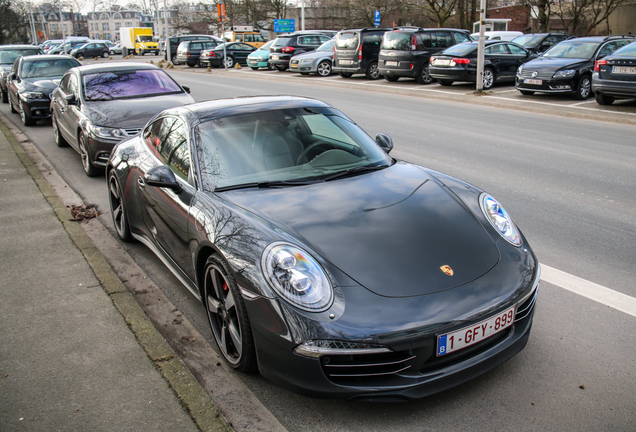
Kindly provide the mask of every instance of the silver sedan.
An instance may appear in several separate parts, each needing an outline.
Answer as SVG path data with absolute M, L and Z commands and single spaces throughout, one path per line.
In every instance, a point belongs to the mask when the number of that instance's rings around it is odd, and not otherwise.
M 302 53 L 292 57 L 290 61 L 290 71 L 300 72 L 301 74 L 306 75 L 310 73 L 316 73 L 320 76 L 329 76 L 332 72 L 332 60 L 334 41 L 333 39 L 327 42 L 326 42 L 313 51 Z

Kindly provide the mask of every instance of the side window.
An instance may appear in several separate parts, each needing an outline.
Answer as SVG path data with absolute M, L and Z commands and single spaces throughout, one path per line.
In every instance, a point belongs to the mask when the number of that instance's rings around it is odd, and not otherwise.
M 253 42 L 254 40 L 254 35 L 248 34 L 246 34 L 245 37 L 245 42 Z
M 201 50 L 202 48 L 202 43 L 198 42 L 195 42 L 190 44 L 190 49 L 194 51 L 195 50 Z
M 235 41 L 239 42 L 243 42 L 243 35 L 241 34 L 237 34 L 235 37 Z
M 436 32 L 437 39 L 437 43 L 436 47 L 441 48 L 445 48 L 449 47 L 453 45 L 452 38 L 450 32 Z
M 507 44 L 508 49 L 510 50 L 513 55 L 519 56 L 523 56 L 527 55 L 527 52 L 519 46 L 511 44 Z
M 77 96 L 75 97 L 79 96 L 78 87 L 78 83 L 77 79 L 75 75 L 71 74 L 69 80 L 67 89 L 66 94 L 73 94 Z
M 422 45 L 426 48 L 430 48 L 433 46 L 431 42 L 431 35 L 428 33 L 422 33 L 420 36 L 422 43 Z
M 162 162 L 170 167 L 178 176 L 187 181 L 190 167 L 190 155 L 187 142 L 187 132 L 184 123 L 179 119 L 175 117 L 165 117 L 157 120 L 144 131 L 144 139 L 147 145 L 150 149 Z
M 455 39 L 455 42 L 456 44 L 470 41 L 469 36 L 465 33 L 458 32 L 454 32 L 453 34 Z
M 380 34 L 378 33 L 368 33 L 370 34 L 365 34 L 363 37 L 363 45 L 368 47 L 379 46 L 380 46 L 382 39 Z
M 550 45 L 550 46 L 555 44 L 558 42 L 558 38 L 555 36 L 549 36 L 547 37 L 546 37 L 543 43 L 544 44 L 549 43 Z

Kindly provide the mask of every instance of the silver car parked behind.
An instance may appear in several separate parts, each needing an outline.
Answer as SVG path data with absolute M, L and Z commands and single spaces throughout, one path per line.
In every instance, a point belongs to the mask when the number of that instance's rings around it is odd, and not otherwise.
M 290 71 L 300 72 L 301 74 L 306 75 L 310 73 L 316 73 L 320 76 L 329 76 L 332 72 L 332 61 L 334 41 L 333 39 L 326 42 L 313 51 L 303 53 L 293 56 L 290 61 Z

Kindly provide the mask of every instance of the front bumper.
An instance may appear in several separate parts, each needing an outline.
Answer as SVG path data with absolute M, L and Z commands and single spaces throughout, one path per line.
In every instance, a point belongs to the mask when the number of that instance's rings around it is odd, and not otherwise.
M 559 79 L 540 79 L 541 83 L 539 84 L 532 84 L 526 81 L 533 78 L 524 77 L 517 75 L 515 81 L 515 88 L 519 90 L 549 93 L 572 93 L 576 91 L 575 78 Z
M 50 99 L 25 99 L 21 97 L 21 102 L 27 118 L 38 119 L 47 119 L 51 117 L 50 103 Z
M 453 293 L 442 292 L 416 298 L 383 298 L 382 319 L 368 319 L 368 309 L 361 305 L 368 305 L 374 295 L 361 287 L 343 287 L 342 292 L 347 304 L 343 316 L 326 323 L 306 318 L 279 300 L 260 298 L 246 303 L 252 326 L 261 374 L 271 380 L 295 392 L 313 397 L 349 399 L 367 401 L 400 401 L 420 398 L 449 389 L 479 376 L 505 362 L 523 349 L 529 338 L 539 286 L 540 271 L 533 255 L 529 254 L 527 271 L 515 278 L 511 265 L 495 266 L 493 278 L 473 285 L 454 288 Z M 437 336 L 471 326 L 512 306 L 516 306 L 515 322 L 512 326 L 464 349 L 437 357 Z M 293 351 L 303 342 L 316 339 L 334 341 L 335 345 L 348 347 L 348 342 L 364 343 L 389 348 L 391 352 L 372 354 L 324 354 L 319 357 L 306 357 Z M 482 284 L 497 281 L 502 285 L 512 281 L 516 279 L 513 287 L 494 286 L 490 306 L 460 318 L 454 313 L 468 306 L 448 303 L 449 298 L 463 299 L 458 303 L 471 302 L 475 292 L 485 288 Z M 504 292 L 516 293 L 503 301 L 499 298 Z M 437 307 L 446 304 L 446 309 Z
M 259 68 L 268 67 L 268 60 L 257 60 L 249 59 L 248 57 L 247 62 L 248 66 L 251 67 L 255 67 Z

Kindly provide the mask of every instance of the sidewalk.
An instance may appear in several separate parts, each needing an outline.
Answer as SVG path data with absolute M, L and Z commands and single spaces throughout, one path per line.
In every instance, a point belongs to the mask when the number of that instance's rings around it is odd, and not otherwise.
M 0 125 L 0 431 L 111 431 L 115 430 L 164 431 L 231 430 L 209 399 L 152 326 L 125 289 L 111 291 L 100 282 L 76 244 L 86 240 L 82 231 L 39 174 L 21 150 L 4 125 Z M 139 336 L 140 327 L 146 332 Z

